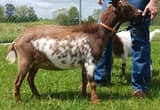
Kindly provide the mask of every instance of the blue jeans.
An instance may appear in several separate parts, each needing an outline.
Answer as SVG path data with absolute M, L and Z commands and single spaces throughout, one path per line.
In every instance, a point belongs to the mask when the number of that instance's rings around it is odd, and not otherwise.
M 108 43 L 104 49 L 100 59 L 97 65 L 96 66 L 94 74 L 94 79 L 97 83 L 98 82 L 102 83 L 111 82 L 111 76 L 112 60 L 112 40 L 111 38 L 108 42 Z M 101 13 L 105 11 L 106 8 L 108 3 L 112 1 L 113 0 L 104 0 L 101 11 Z M 98 22 L 100 22 L 99 20 Z
M 134 90 L 143 90 L 144 92 L 148 91 L 151 77 L 150 73 L 150 66 L 151 62 L 150 57 L 150 47 L 149 36 L 149 32 L 150 18 L 148 17 L 147 16 L 144 20 L 133 25 L 132 26 L 131 30 L 130 28 L 132 43 L 132 85 Z
M 136 90 L 140 90 L 147 91 L 149 87 L 150 81 L 150 48 L 149 35 L 149 31 L 150 21 L 149 17 L 145 17 L 144 19 L 136 22 L 137 23 L 132 23 L 132 25 L 130 25 L 130 29 L 132 41 L 132 81 L 133 89 Z M 96 67 L 94 75 L 94 78 L 96 82 L 100 82 L 104 83 L 105 80 L 106 82 L 106 83 L 111 81 L 111 77 L 112 59 L 112 43 L 113 42 L 109 41 L 106 47 L 103 52 L 102 56 L 99 61 Z M 149 1 L 150 0 L 129 0 L 129 4 L 130 3 L 140 9 L 143 10 Z M 104 7 L 102 7 L 103 12 L 104 11 Z M 106 2 L 109 1 L 107 0 L 103 1 Z
M 109 39 L 108 43 L 104 49 L 100 59 L 97 65 L 96 66 L 94 74 L 94 80 L 98 83 L 110 83 L 111 81 L 111 76 L 112 62 L 112 39 Z

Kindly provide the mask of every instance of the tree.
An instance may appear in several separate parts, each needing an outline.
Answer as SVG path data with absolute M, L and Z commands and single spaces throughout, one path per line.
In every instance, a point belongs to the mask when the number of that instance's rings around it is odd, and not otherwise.
M 29 7 L 28 11 L 28 15 L 30 19 L 30 21 L 34 21 L 38 20 L 38 18 L 33 7 Z
M 15 6 L 13 4 L 9 4 L 9 3 L 5 5 L 5 15 L 6 17 L 9 21 L 12 20 L 13 16 L 14 18 L 15 10 Z
M 3 17 L 4 15 L 4 11 L 3 6 L 0 6 L 0 17 Z
M 77 8 L 75 7 L 71 7 L 68 12 L 68 16 L 70 24 L 70 25 L 74 25 L 79 24 L 79 12 Z
M 14 16 L 15 12 L 15 6 L 13 4 L 9 4 L 9 3 L 5 5 L 5 13 L 6 21 L 13 22 L 15 18 Z
M 88 22 L 92 23 L 90 22 L 96 22 L 96 20 L 92 17 L 94 16 L 88 16 Z
M 95 9 L 93 12 L 92 17 L 96 20 L 94 21 L 98 21 L 98 20 L 100 16 L 100 11 L 101 13 L 100 9 Z
M 22 5 L 24 6 L 16 7 L 15 16 L 16 20 L 15 18 L 15 22 L 23 22 L 32 21 L 36 21 L 38 18 L 36 14 L 35 13 L 34 9 L 31 7 L 27 7 L 26 5 Z
M 74 25 L 79 23 L 79 19 L 78 21 L 79 17 L 79 12 L 77 8 L 76 7 L 72 7 L 68 10 L 64 9 L 62 10 L 56 11 L 57 16 L 55 17 L 57 18 L 55 18 L 58 23 L 62 25 Z
M 2 6 L 0 6 L 0 22 L 4 21 L 4 7 Z
M 70 23 L 69 24 L 69 19 L 67 15 L 65 14 L 61 14 L 63 13 L 59 14 L 58 14 L 56 18 L 56 21 L 61 25 L 69 25 Z
M 67 12 L 67 9 L 66 8 L 62 8 L 60 9 L 59 9 L 55 11 L 52 12 L 53 18 L 55 18 L 59 15 L 68 13 Z

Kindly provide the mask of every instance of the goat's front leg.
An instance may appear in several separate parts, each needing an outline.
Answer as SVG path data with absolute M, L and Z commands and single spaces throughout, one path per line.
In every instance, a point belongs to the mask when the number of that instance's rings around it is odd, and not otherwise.
M 94 80 L 93 75 L 95 68 L 95 64 L 85 64 L 85 69 L 86 67 L 88 79 L 91 91 L 91 101 L 94 103 L 98 103 L 100 101 L 96 93 L 96 84 Z
M 121 71 L 121 75 L 120 76 L 122 81 L 123 79 L 124 81 L 126 73 L 125 72 L 126 65 L 128 54 L 126 54 L 128 53 L 124 54 L 120 57 L 122 57 L 122 62 Z

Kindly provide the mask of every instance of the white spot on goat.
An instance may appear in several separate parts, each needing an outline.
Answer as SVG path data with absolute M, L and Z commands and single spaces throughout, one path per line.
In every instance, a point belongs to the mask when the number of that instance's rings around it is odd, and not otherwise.
M 92 69 L 90 68 L 94 68 L 93 63 L 93 57 L 91 53 L 91 48 L 88 41 L 87 37 L 78 37 L 74 39 L 69 38 L 64 40 L 51 39 L 43 38 L 42 38 L 32 41 L 33 46 L 38 50 L 46 55 L 47 58 L 57 67 L 61 69 L 65 69 L 70 68 L 74 66 L 78 66 L 80 63 L 81 62 L 85 62 L 93 65 L 88 65 L 87 68 L 89 74 L 90 74 Z M 35 45 L 38 43 L 40 45 Z

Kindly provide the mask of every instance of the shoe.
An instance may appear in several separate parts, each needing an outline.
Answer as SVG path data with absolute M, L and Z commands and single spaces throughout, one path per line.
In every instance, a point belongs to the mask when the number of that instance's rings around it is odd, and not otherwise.
M 144 91 L 143 93 L 143 90 L 137 90 L 135 91 L 134 92 L 134 96 L 139 99 L 144 99 L 146 95 Z

